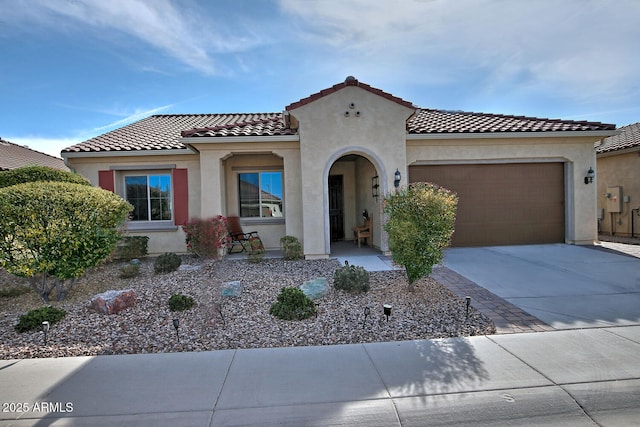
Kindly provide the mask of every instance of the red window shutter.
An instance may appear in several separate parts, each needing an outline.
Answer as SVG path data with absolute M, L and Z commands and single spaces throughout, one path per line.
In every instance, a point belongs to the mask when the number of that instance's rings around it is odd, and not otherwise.
M 114 170 L 102 170 L 97 173 L 99 173 L 99 182 L 98 184 L 100 188 L 113 192 L 115 188 L 114 181 Z
M 172 169 L 173 183 L 174 214 L 174 225 L 185 225 L 188 221 L 189 218 L 188 205 L 189 200 L 188 195 L 188 169 Z

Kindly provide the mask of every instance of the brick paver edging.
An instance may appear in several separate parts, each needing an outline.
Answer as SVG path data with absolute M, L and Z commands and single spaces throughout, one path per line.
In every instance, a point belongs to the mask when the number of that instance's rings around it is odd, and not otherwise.
M 433 268 L 431 277 L 461 298 L 471 297 L 471 306 L 488 317 L 495 323 L 496 333 L 501 334 L 550 331 L 556 329 L 540 320 L 461 275 L 443 266 L 439 265 Z

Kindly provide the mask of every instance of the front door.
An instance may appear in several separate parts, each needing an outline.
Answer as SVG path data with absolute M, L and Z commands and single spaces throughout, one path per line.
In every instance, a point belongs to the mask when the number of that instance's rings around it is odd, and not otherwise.
M 344 240 L 344 209 L 343 186 L 343 175 L 330 175 L 328 184 L 329 200 L 330 241 Z

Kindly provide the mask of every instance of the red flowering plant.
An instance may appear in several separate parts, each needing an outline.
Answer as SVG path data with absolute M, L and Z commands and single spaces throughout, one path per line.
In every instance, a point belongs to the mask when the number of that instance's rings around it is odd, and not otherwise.
M 219 215 L 215 217 L 207 219 L 193 218 L 186 224 L 181 226 L 186 236 L 186 241 L 187 249 L 200 257 L 217 259 L 225 249 L 229 248 L 231 243 L 231 239 L 228 233 L 227 220 L 224 216 Z

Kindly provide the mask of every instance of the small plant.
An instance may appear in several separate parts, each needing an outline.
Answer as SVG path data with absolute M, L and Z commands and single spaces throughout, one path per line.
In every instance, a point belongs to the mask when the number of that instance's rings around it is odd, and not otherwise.
M 370 277 L 368 272 L 361 266 L 350 265 L 346 265 L 335 271 L 333 280 L 335 288 L 355 293 L 362 292 L 367 292 L 370 288 Z
M 218 259 L 222 251 L 230 246 L 230 238 L 227 226 L 227 219 L 223 216 L 219 215 L 215 217 L 207 219 L 192 219 L 186 224 L 181 226 L 186 236 L 186 244 L 189 251 L 201 257 Z
M 48 321 L 51 326 L 61 320 L 66 314 L 67 311 L 50 306 L 45 306 L 40 308 L 31 310 L 25 314 L 20 316 L 19 321 L 15 326 L 15 330 L 20 333 L 36 329 L 41 328 L 44 321 Z
M 178 269 L 181 264 L 181 258 L 177 254 L 173 253 L 166 253 L 157 257 L 154 263 L 154 271 L 157 273 L 167 273 L 172 272 Z
M 133 278 L 139 276 L 140 272 L 140 264 L 135 263 L 130 263 L 120 268 L 120 278 L 126 278 L 124 279 Z
M 187 310 L 194 306 L 195 302 L 193 298 L 189 296 L 182 294 L 174 294 L 169 298 L 168 303 L 170 311 L 182 311 Z
M 253 263 L 257 263 L 261 262 L 265 254 L 265 250 L 260 238 L 258 237 L 253 237 L 249 239 L 250 245 L 250 250 L 248 256 L 249 262 Z
M 149 236 L 124 236 L 117 245 L 113 257 L 116 259 L 130 260 L 132 259 L 145 257 L 148 253 L 148 244 Z
M 294 236 L 284 236 L 280 238 L 280 245 L 285 260 L 297 260 L 303 258 L 303 253 L 301 244 L 299 240 Z
M 272 315 L 284 320 L 302 320 L 314 315 L 316 310 L 313 301 L 306 296 L 303 291 L 297 288 L 289 287 L 281 288 L 281 292 L 277 298 L 277 302 L 272 305 L 269 312 Z

